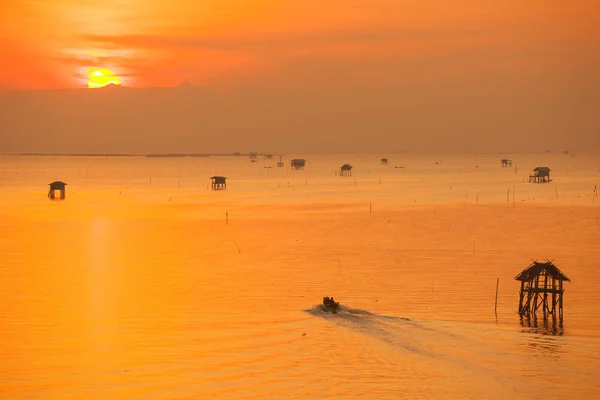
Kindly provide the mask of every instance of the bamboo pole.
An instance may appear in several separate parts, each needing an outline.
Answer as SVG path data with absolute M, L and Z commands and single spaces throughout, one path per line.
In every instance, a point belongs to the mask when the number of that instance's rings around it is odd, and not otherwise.
M 496 318 L 497 316 L 497 310 L 498 296 L 499 282 L 499 278 L 497 278 L 496 292 L 495 299 L 495 309 L 494 307 L 495 313 Z

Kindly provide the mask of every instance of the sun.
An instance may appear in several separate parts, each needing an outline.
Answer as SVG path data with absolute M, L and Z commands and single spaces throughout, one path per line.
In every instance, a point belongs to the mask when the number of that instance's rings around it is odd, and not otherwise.
M 109 69 L 103 68 L 94 68 L 89 70 L 88 88 L 99 88 L 104 87 L 111 84 L 116 85 L 120 85 L 120 77 L 116 76 L 114 72 Z

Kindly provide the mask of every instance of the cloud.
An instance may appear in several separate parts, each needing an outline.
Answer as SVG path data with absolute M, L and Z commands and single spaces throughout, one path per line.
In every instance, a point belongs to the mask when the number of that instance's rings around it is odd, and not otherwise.
M 239 34 L 171 36 L 165 35 L 84 35 L 79 38 L 93 45 L 114 49 L 166 49 L 173 48 L 182 49 L 231 50 L 274 50 L 296 46 L 316 46 L 326 44 L 354 44 L 361 45 L 426 42 L 439 41 L 445 42 L 455 40 L 477 40 L 484 37 L 489 37 L 490 33 L 481 29 L 467 28 L 453 29 L 357 29 L 292 32 L 277 32 L 249 35 Z

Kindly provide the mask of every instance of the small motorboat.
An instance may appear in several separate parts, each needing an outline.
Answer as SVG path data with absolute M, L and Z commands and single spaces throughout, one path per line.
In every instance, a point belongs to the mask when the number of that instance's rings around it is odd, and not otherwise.
M 334 297 L 323 297 L 322 309 L 326 312 L 330 312 L 334 314 L 337 314 L 340 308 L 339 302 L 335 302 L 333 298 Z

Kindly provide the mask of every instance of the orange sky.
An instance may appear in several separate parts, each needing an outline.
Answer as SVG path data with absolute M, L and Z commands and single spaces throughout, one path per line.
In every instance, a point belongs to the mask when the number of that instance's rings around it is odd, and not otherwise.
M 197 84 L 235 85 L 244 82 L 263 84 L 280 81 L 302 87 L 313 84 L 317 87 L 336 78 L 372 84 L 453 81 L 474 74 L 493 79 L 500 77 L 519 78 L 525 76 L 538 77 L 597 75 L 600 30 L 594 1 L 482 0 L 302 0 L 104 0 L 2 0 L 0 8 L 0 89 L 37 89 L 83 87 L 87 81 L 87 67 L 112 68 L 127 86 L 172 86 L 187 81 Z

